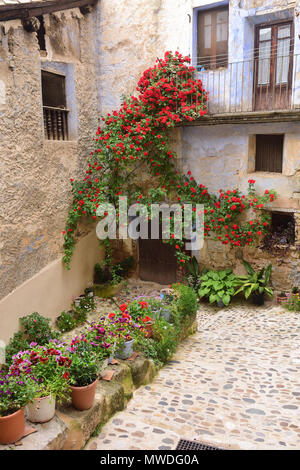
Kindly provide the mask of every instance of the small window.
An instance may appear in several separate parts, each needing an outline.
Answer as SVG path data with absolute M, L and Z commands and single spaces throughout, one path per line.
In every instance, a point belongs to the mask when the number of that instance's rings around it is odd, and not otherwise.
M 272 134 L 273 135 L 256 135 L 256 152 L 255 167 L 255 171 L 271 172 L 275 172 L 282 173 L 283 147 L 284 135 Z
M 293 245 L 295 242 L 295 221 L 293 213 L 276 212 L 272 212 L 271 234 L 274 238 L 275 235 L 278 244 L 284 244 Z
M 198 57 L 197 64 L 205 68 L 212 69 L 220 67 L 226 67 L 228 63 L 228 6 L 226 7 L 216 8 L 198 12 L 198 39 L 197 37 L 198 45 Z
M 68 110 L 66 107 L 65 76 L 47 71 L 42 71 L 42 90 L 43 110 L 45 137 L 48 140 L 68 140 Z

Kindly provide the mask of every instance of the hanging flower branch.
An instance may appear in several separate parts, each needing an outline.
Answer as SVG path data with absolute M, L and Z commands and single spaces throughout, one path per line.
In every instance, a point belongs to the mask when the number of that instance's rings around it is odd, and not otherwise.
M 261 196 L 257 196 L 253 184 L 250 179 L 248 195 L 243 195 L 237 190 L 220 192 L 218 197 L 209 193 L 204 185 L 199 185 L 191 175 L 181 175 L 177 173 L 174 162 L 176 156 L 169 143 L 168 130 L 176 125 L 195 120 L 207 113 L 207 94 L 202 86 L 202 82 L 194 77 L 195 69 L 190 64 L 190 57 L 184 57 L 179 53 L 166 52 L 163 59 L 157 59 L 156 64 L 144 72 L 138 83 L 137 90 L 138 96 L 124 97 L 121 107 L 102 118 L 103 125 L 98 128 L 94 140 L 95 147 L 88 159 L 85 177 L 79 181 L 71 180 L 73 197 L 73 201 L 68 217 L 64 233 L 65 265 L 69 268 L 75 242 L 75 233 L 78 221 L 83 215 L 98 219 L 96 212 L 99 205 L 106 202 L 116 204 L 119 198 L 126 195 L 129 204 L 144 203 L 149 209 L 151 203 L 167 199 L 183 203 L 204 204 L 205 237 L 213 236 L 225 244 L 236 246 L 252 245 L 260 235 L 268 232 L 269 218 L 266 212 L 261 210 L 267 202 L 273 201 L 276 195 L 272 190 Z M 178 262 L 183 264 L 189 257 L 183 250 L 184 242 L 174 237 L 174 214 L 171 218 L 172 237 L 164 242 L 175 245 Z M 138 177 L 140 171 L 147 172 L 151 178 L 152 186 L 147 192 L 141 186 Z M 253 219 L 243 224 L 238 223 L 241 213 L 250 208 L 253 209 Z M 106 240 L 107 259 L 111 259 L 108 242 Z

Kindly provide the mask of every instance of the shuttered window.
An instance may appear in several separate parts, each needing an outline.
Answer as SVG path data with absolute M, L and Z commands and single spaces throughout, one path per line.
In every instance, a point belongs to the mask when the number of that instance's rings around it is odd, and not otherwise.
M 227 7 L 217 8 L 198 12 L 198 57 L 197 64 L 207 69 L 213 69 L 219 67 L 226 67 L 228 63 L 228 5 Z
M 256 171 L 275 172 L 282 173 L 283 147 L 284 135 L 276 135 L 272 134 L 270 135 L 256 135 L 256 156 L 255 169 Z
M 44 124 L 45 138 L 48 140 L 68 140 L 68 110 L 66 107 L 65 80 L 66 76 L 46 71 L 42 71 L 42 88 L 43 110 Z

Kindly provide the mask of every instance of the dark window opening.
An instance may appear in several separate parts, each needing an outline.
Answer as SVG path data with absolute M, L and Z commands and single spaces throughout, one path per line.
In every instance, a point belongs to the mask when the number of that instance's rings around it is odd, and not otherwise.
M 274 172 L 282 173 L 283 147 L 284 135 L 256 135 L 256 152 L 255 167 L 255 171 Z
M 45 34 L 45 25 L 43 16 L 38 16 L 37 19 L 39 20 L 40 24 L 40 26 L 37 32 L 37 36 L 38 40 L 39 48 L 41 51 L 46 51 Z
M 272 212 L 271 229 L 271 235 L 276 236 L 276 240 L 278 244 L 284 244 L 293 245 L 295 242 L 295 222 L 294 215 L 290 213 L 276 212 Z
M 46 71 L 42 71 L 42 92 L 43 108 L 44 126 L 45 138 L 48 140 L 68 140 L 68 110 L 66 107 L 65 76 L 51 72 Z
M 197 61 L 197 65 L 206 69 L 213 69 L 221 67 L 227 67 L 228 63 L 228 23 L 229 9 L 227 5 L 226 7 L 216 8 L 198 12 L 197 39 L 197 53 L 198 57 Z

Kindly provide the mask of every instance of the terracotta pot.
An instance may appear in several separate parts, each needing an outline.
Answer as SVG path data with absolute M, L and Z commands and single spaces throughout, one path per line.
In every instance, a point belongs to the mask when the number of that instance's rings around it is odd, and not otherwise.
M 286 302 L 287 302 L 288 298 L 287 296 L 281 297 L 283 296 L 277 296 L 277 303 L 280 304 Z
M 49 421 L 54 418 L 55 412 L 55 408 L 56 402 L 55 398 L 50 396 L 46 396 L 48 397 L 35 398 L 33 403 L 29 403 L 26 408 L 27 410 L 27 416 L 28 420 L 34 423 L 44 423 Z
M 25 432 L 25 418 L 24 407 L 16 412 L 10 415 L 4 417 L 0 417 L 0 444 L 11 444 L 19 440 L 24 436 Z
M 151 338 L 153 335 L 152 323 L 146 323 L 144 326 L 146 331 L 144 336 L 147 338 Z
M 80 387 L 71 386 L 71 393 L 72 403 L 73 405 L 76 409 L 81 411 L 86 410 L 91 408 L 94 402 L 95 394 L 98 380 L 97 378 L 94 382 L 86 386 Z

